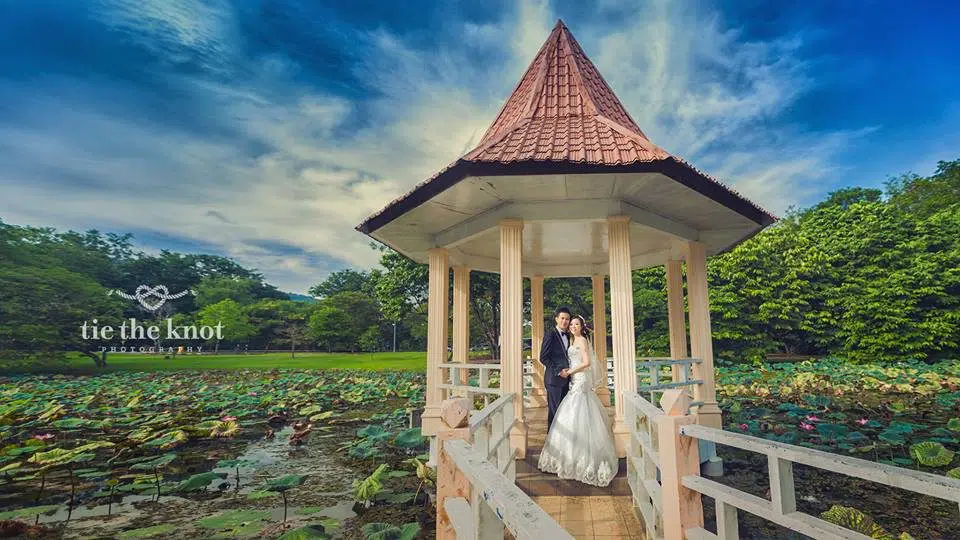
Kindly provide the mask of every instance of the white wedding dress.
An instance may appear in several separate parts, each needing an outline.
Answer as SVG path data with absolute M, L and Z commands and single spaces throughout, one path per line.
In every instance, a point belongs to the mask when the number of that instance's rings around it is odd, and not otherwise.
M 538 464 L 540 471 L 556 474 L 559 478 L 576 480 L 583 483 L 601 487 L 608 486 L 618 471 L 618 460 L 606 411 L 594 390 L 595 369 L 588 369 L 572 375 L 569 391 L 558 407 L 546 438 Z M 571 345 L 568 349 L 571 370 L 575 369 L 584 362 L 579 348 Z

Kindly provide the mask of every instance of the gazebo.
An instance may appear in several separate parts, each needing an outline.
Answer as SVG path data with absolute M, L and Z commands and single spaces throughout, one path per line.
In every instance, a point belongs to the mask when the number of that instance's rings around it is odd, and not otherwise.
M 637 355 L 635 345 L 632 270 L 664 264 L 667 275 L 671 358 L 700 360 L 692 364 L 697 423 L 721 428 L 721 413 L 716 400 L 705 258 L 726 251 L 774 222 L 776 218 L 747 199 L 651 142 L 620 102 L 563 23 L 559 21 L 477 147 L 358 225 L 357 229 L 415 261 L 429 264 L 428 336 L 426 405 L 422 417 L 423 435 L 434 436 L 441 427 L 439 405 L 454 384 L 447 368 L 449 273 L 453 268 L 453 362 L 467 363 L 469 343 L 468 313 L 470 272 L 498 272 L 501 277 L 501 389 L 515 396 L 516 419 L 509 436 L 518 458 L 526 456 L 529 426 L 524 417 L 522 336 L 523 278 L 530 278 L 534 359 L 545 327 L 543 281 L 547 277 L 592 277 L 594 286 L 594 321 L 597 355 L 606 359 L 605 279 L 609 276 L 615 409 L 614 430 L 619 454 L 624 457 L 628 431 L 625 421 L 625 395 L 637 391 Z M 684 262 L 689 323 L 689 340 L 684 305 Z

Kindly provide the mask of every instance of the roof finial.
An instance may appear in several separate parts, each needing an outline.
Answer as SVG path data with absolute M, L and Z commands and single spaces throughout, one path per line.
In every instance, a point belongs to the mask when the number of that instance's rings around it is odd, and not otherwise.
M 555 28 L 566 28 L 565 24 L 563 23 L 562 19 L 558 18 Z

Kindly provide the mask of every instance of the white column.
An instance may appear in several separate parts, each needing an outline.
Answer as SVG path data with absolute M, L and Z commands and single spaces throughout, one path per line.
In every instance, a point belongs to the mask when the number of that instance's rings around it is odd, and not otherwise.
M 607 382 L 606 317 L 605 288 L 605 275 L 592 275 L 593 295 L 593 327 L 594 334 L 593 339 L 595 352 L 598 357 L 594 360 L 602 364 L 603 381 L 596 381 L 602 385 L 596 392 L 604 406 L 611 405 L 610 394 Z
M 527 428 L 524 420 L 523 395 L 522 320 L 523 285 L 522 280 L 522 242 L 523 220 L 508 219 L 500 222 L 500 290 L 501 312 L 500 330 L 501 340 L 501 388 L 515 395 L 515 408 L 517 421 L 510 433 L 511 446 L 516 450 L 518 459 L 525 457 L 527 442 Z
M 670 354 L 672 359 L 681 359 L 688 358 L 686 319 L 684 305 L 682 261 L 678 260 L 669 260 L 666 265 L 666 275 L 667 287 Z M 673 382 L 680 381 L 681 366 L 673 366 Z
M 629 216 L 613 216 L 608 218 L 609 267 L 611 287 L 611 310 L 615 387 L 615 411 L 614 434 L 618 455 L 625 458 L 629 435 L 629 430 L 625 423 L 625 395 L 636 392 L 637 383 L 633 293 L 629 221 Z
M 469 330 L 470 275 L 470 269 L 465 266 L 453 266 L 453 343 L 452 350 L 454 362 L 468 364 L 470 335 Z M 457 384 L 467 386 L 469 378 L 469 370 L 463 369 L 456 380 Z M 464 391 L 458 395 L 467 395 Z
M 448 301 L 449 279 L 449 262 L 447 250 L 439 247 L 428 250 L 428 270 L 429 274 L 428 295 L 427 346 L 427 365 L 425 403 L 421 429 L 424 436 L 434 437 L 442 427 L 440 409 L 443 393 L 437 385 L 442 384 L 442 369 L 438 366 L 445 362 L 448 348 Z M 435 441 L 433 440 L 430 448 L 435 449 Z M 430 461 L 435 461 L 434 455 Z
M 713 355 L 706 264 L 706 254 L 704 245 L 691 240 L 688 244 L 687 257 L 687 280 L 689 313 L 691 357 L 702 360 L 700 364 L 695 364 L 693 368 L 694 379 L 701 379 L 703 383 L 694 387 L 694 399 L 704 403 L 696 408 L 697 424 L 722 430 L 722 414 L 716 399 L 714 361 Z M 705 463 L 704 474 L 708 476 L 721 476 L 723 472 L 722 460 L 716 456 L 716 444 L 701 441 L 700 456 Z
M 540 353 L 544 331 L 544 276 L 531 276 L 531 340 L 532 344 L 531 357 L 533 368 L 533 386 L 531 394 L 531 406 L 541 408 L 547 405 L 544 377 L 544 368 L 539 360 Z

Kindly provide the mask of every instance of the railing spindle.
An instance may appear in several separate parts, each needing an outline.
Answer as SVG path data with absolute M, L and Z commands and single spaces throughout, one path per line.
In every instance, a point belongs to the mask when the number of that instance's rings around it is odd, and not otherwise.
M 717 536 L 719 540 L 739 540 L 738 509 L 734 506 L 725 502 L 715 500 L 716 510 Z
M 773 510 L 779 514 L 784 515 L 796 511 L 796 498 L 792 462 L 772 455 L 768 455 L 769 483 L 770 481 L 771 501 L 773 506 Z

